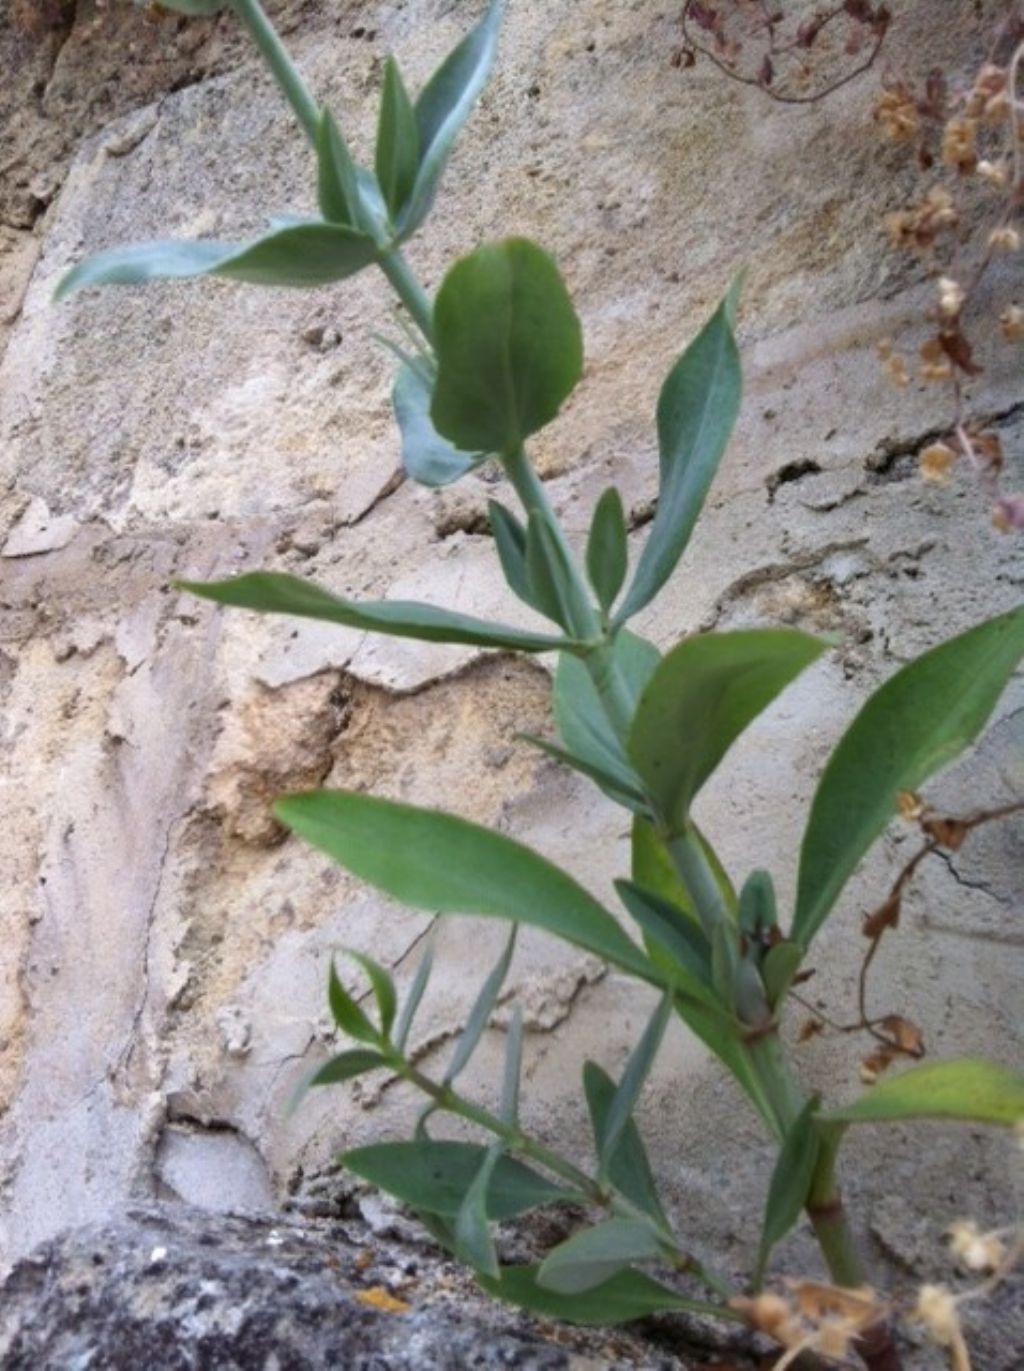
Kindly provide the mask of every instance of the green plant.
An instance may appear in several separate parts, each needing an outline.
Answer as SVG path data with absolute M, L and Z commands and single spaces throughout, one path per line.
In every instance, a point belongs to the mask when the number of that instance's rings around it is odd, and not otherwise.
M 940 820 L 907 797 L 979 735 L 1024 651 L 1024 608 L 999 616 L 939 645 L 899 671 L 866 702 L 823 770 L 801 847 L 796 905 L 788 927 L 779 921 L 771 875 L 754 870 L 737 892 L 691 814 L 695 797 L 742 732 L 829 645 L 791 628 L 712 633 L 684 640 L 664 655 L 626 626 L 670 578 L 688 542 L 740 409 L 741 373 L 734 333 L 738 283 L 668 373 L 657 408 L 661 480 L 656 517 L 631 577 L 622 500 L 613 487 L 596 504 L 581 568 L 526 454 L 528 438 L 553 419 L 582 373 L 581 328 L 556 266 L 539 247 L 521 238 L 485 245 L 453 265 L 431 303 L 400 252 L 427 216 L 454 140 L 484 83 L 497 46 L 503 0 L 491 0 L 483 17 L 413 102 L 393 61 L 385 69 L 374 170 L 356 166 L 335 120 L 309 93 L 256 0 L 226 0 L 251 31 L 317 154 L 320 217 L 289 220 L 251 243 L 170 242 L 109 250 L 76 266 L 58 286 L 60 297 L 87 286 L 209 274 L 273 285 L 307 286 L 340 280 L 372 265 L 383 270 L 410 316 L 393 395 L 406 472 L 424 485 L 447 485 L 490 458 L 499 462 L 522 506 L 522 516 L 492 501 L 490 523 L 507 586 L 551 626 L 527 631 L 412 602 L 353 602 L 291 575 L 259 573 L 184 587 L 220 604 L 319 619 L 410 638 L 559 655 L 553 695 L 560 742 L 529 740 L 586 776 L 632 815 L 633 869 L 615 888 L 639 938 L 570 876 L 524 845 L 461 819 L 356 793 L 321 791 L 281 798 L 274 812 L 291 830 L 388 895 L 424 910 L 495 917 L 512 925 L 506 950 L 484 984 L 443 1078 L 431 1079 L 409 1057 L 406 1040 L 431 974 L 426 956 L 402 1005 L 387 970 L 356 952 L 377 1003 L 371 1018 L 330 969 L 329 1000 L 337 1026 L 358 1045 L 331 1057 L 308 1084 L 327 1085 L 383 1069 L 411 1083 L 427 1100 L 413 1139 L 349 1151 L 345 1164 L 413 1206 L 439 1241 L 473 1268 L 485 1290 L 550 1317 L 613 1323 L 672 1308 L 753 1321 L 790 1348 L 857 1349 L 872 1368 L 897 1366 L 884 1305 L 869 1294 L 840 1199 L 835 1167 L 845 1133 L 855 1125 L 932 1117 L 1012 1126 L 1024 1117 L 1024 1078 L 986 1062 L 940 1062 L 886 1080 L 853 1106 L 832 1110 L 803 1091 L 782 1048 L 778 1024 L 812 944 L 855 868 L 901 804 L 914 803 L 932 849 L 961 840 L 980 819 Z M 802 1318 L 765 1294 L 746 1300 L 686 1249 L 665 1215 L 633 1113 L 669 1022 L 680 1017 L 733 1073 L 779 1146 L 752 1289 L 759 1291 L 774 1247 L 807 1211 L 836 1286 L 802 1304 Z M 502 1109 L 492 1114 L 458 1091 L 457 1082 L 491 1017 L 510 965 L 518 924 L 533 925 L 586 950 L 657 991 L 657 1006 L 618 1082 L 589 1062 L 583 1079 L 597 1162 L 588 1172 L 525 1133 L 517 1111 L 523 1026 L 515 1014 L 508 1033 Z M 494 1222 L 568 1199 L 602 1214 L 532 1266 L 502 1265 L 493 1239 Z M 892 1056 L 920 1051 L 905 1020 L 874 1019 L 860 1017 Z M 433 1139 L 427 1121 L 444 1111 L 480 1128 L 489 1144 Z M 866 928 L 873 952 L 897 913 L 901 883 Z M 167 8 L 212 15 L 220 0 L 164 0 Z M 645 1266 L 688 1278 L 685 1292 Z

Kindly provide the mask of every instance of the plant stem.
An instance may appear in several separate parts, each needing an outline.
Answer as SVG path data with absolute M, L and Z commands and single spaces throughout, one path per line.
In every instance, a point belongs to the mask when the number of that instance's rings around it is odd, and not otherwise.
M 731 921 L 726 902 L 706 853 L 695 828 L 690 823 L 683 834 L 667 839 L 668 849 L 678 872 L 693 901 L 706 937 L 711 941 L 716 926 Z
M 258 0 L 230 0 L 231 6 L 247 29 L 292 108 L 309 141 L 316 147 L 320 120 L 320 109 Z
M 520 1153 L 566 1181 L 581 1200 L 630 1218 L 641 1218 L 650 1222 L 652 1218 L 613 1187 L 602 1186 L 557 1153 L 525 1135 L 522 1131 L 464 1097 L 449 1086 L 436 1083 L 398 1054 L 392 1057 L 391 1064 L 398 1074 L 436 1102 L 441 1108 L 483 1128 L 506 1143 L 510 1150 Z M 673 1235 L 658 1228 L 659 1236 L 664 1242 L 677 1269 L 693 1275 L 726 1301 L 734 1292 L 726 1281 L 676 1245 Z M 728 1306 L 708 1306 L 708 1313 L 718 1317 L 739 1318 Z
M 392 247 L 383 253 L 379 260 L 379 266 L 429 344 L 433 345 L 434 336 L 432 303 L 426 291 L 398 248 Z

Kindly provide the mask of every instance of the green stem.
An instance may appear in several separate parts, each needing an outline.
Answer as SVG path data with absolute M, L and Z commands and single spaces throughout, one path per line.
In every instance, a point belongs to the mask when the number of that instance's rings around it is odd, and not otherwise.
M 773 1028 L 747 1045 L 748 1056 L 770 1113 L 764 1116 L 780 1142 L 783 1138 L 807 1103 L 785 1056 L 777 1029 Z
M 320 120 L 320 109 L 258 0 L 230 0 L 231 6 L 247 29 L 292 108 L 310 142 L 316 147 Z
M 726 901 L 696 830 L 691 823 L 682 834 L 668 839 L 667 846 L 677 870 L 692 899 L 705 934 L 710 943 L 717 925 L 732 922 Z
M 580 1199 L 623 1216 L 651 1221 L 651 1217 L 613 1187 L 601 1185 L 558 1154 L 527 1136 L 519 1129 L 462 1096 L 450 1086 L 436 1083 L 396 1053 L 391 1063 L 398 1074 L 433 1100 L 443 1109 L 481 1127 L 506 1143 L 508 1147 L 542 1166 L 568 1183 Z M 666 1244 L 667 1254 L 678 1269 L 691 1274 L 727 1301 L 734 1292 L 726 1281 L 676 1244 L 673 1236 L 659 1227 L 659 1234 Z M 714 1305 L 708 1312 L 720 1317 L 730 1317 L 734 1311 Z
M 434 335 L 432 303 L 424 288 L 398 248 L 394 247 L 381 254 L 379 266 L 429 344 L 433 345 Z

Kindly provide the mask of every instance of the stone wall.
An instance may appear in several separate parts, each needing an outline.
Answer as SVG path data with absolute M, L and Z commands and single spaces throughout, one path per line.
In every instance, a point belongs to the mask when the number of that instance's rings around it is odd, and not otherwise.
M 532 843 L 603 895 L 628 858 L 622 813 L 514 738 L 548 726 L 547 665 L 215 610 L 171 589 L 170 580 L 268 566 L 302 573 L 350 595 L 419 597 L 510 620 L 484 519 L 488 472 L 438 495 L 401 481 L 388 398 L 392 360 L 370 337 L 388 297 L 377 278 L 301 295 L 216 283 L 85 294 L 57 308 L 52 287 L 82 254 L 118 242 L 177 235 L 240 237 L 273 213 L 310 207 L 312 163 L 289 114 L 229 21 L 148 20 L 126 3 L 12 0 L 0 14 L 0 349 L 0 749 L 6 805 L 0 857 L 0 1259 L 8 1262 L 67 1223 L 101 1218 L 133 1199 L 176 1194 L 198 1205 L 267 1207 L 344 1146 L 404 1129 L 416 1104 L 391 1087 L 334 1089 L 285 1114 L 294 1086 L 329 1049 L 324 986 L 329 950 L 344 943 L 375 952 L 406 982 L 430 921 L 385 902 L 277 830 L 265 807 L 276 792 L 326 781 L 452 809 Z M 877 340 L 920 319 L 923 287 L 886 247 L 879 220 L 915 183 L 872 125 L 869 76 L 813 107 L 782 107 L 702 66 L 683 73 L 670 64 L 678 5 L 650 0 L 512 0 L 497 71 L 459 148 L 431 226 L 409 254 L 432 286 L 458 252 L 508 231 L 536 237 L 557 255 L 586 329 L 587 375 L 568 408 L 535 446 L 553 500 L 578 538 L 604 485 L 620 484 L 641 546 L 657 479 L 652 413 L 660 378 L 741 265 L 749 268 L 741 331 L 748 386 L 741 425 L 678 577 L 639 626 L 663 646 L 698 627 L 788 623 L 839 635 L 840 644 L 760 720 L 702 797 L 701 817 L 736 871 L 770 866 L 786 906 L 809 795 L 827 752 L 867 691 L 913 653 L 1020 600 L 1020 546 L 990 531 L 984 501 L 970 481 L 923 487 L 914 456 L 944 420 L 933 391 L 888 389 L 873 354 Z M 1024 838 L 1008 823 L 924 871 L 875 979 L 877 1004 L 916 1017 L 935 1056 L 972 1053 L 1019 1061 L 1021 938 L 1011 921 Z M 655 1166 L 684 1229 L 729 1266 L 745 1264 L 772 1152 L 736 1091 L 681 1028 L 674 1029 L 642 1112 Z M 587 1056 L 619 1068 L 649 1008 L 636 987 L 540 937 L 523 938 L 510 983 L 527 1021 L 526 1122 L 545 1138 L 586 1153 L 578 1070 Z M 977 1131 L 902 1131 L 857 1139 L 850 1151 L 851 1187 L 884 1255 L 917 1270 L 936 1256 L 942 1227 L 958 1214 L 1005 1215 L 1008 1150 Z M 479 9 L 470 0 L 290 0 L 274 7 L 318 96 L 330 100 L 365 154 L 383 56 L 393 49 L 416 87 Z M 888 60 L 918 76 L 936 62 L 969 72 L 1001 7 L 990 3 L 898 3 Z M 424 1061 L 438 1061 L 503 939 L 498 926 L 454 920 L 438 929 L 438 976 L 417 1028 Z M 817 950 L 814 994 L 838 1008 L 851 1003 L 862 910 L 878 902 L 906 840 L 894 831 L 863 867 Z M 1024 691 L 1014 683 L 985 742 L 932 791 L 947 803 L 998 804 L 1021 789 Z M 1019 353 L 993 351 L 975 401 L 1019 454 L 1023 417 Z M 857 1093 L 858 1043 L 823 1036 L 799 1048 L 808 1081 L 839 1099 Z M 499 1025 L 482 1048 L 474 1085 L 489 1099 L 503 1038 Z M 791 1262 L 813 1260 L 797 1235 Z

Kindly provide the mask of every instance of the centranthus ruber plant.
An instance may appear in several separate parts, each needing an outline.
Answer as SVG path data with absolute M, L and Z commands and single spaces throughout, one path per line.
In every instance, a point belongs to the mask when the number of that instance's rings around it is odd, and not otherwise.
M 330 968 L 329 1001 L 338 1029 L 355 1043 L 323 1064 L 308 1084 L 324 1086 L 381 1071 L 422 1092 L 426 1104 L 412 1139 L 364 1146 L 343 1155 L 348 1168 L 406 1202 L 493 1295 L 554 1318 L 610 1324 L 673 1309 L 749 1321 L 778 1340 L 787 1363 L 808 1348 L 838 1360 L 856 1352 L 871 1368 L 899 1366 L 889 1326 L 896 1308 L 871 1291 L 841 1202 L 836 1163 L 850 1128 L 930 1118 L 1013 1127 L 1024 1117 L 1024 1078 L 988 1061 L 938 1061 L 883 1078 L 855 1102 L 837 1108 L 802 1088 L 778 1033 L 817 937 L 856 867 L 900 807 L 922 830 L 923 849 L 869 920 L 858 1022 L 834 1027 L 873 1036 L 869 1075 L 924 1050 L 919 1031 L 902 1016 L 871 1017 L 864 996 L 868 969 L 883 934 L 896 925 L 903 888 L 927 853 L 959 846 L 976 826 L 1008 811 L 953 817 L 932 812 L 916 791 L 978 737 L 1024 650 L 1024 608 L 1002 614 L 936 646 L 891 676 L 864 704 L 824 767 L 803 833 L 794 908 L 778 910 L 771 873 L 755 869 L 735 885 L 691 814 L 702 787 L 749 724 L 830 644 L 789 627 L 692 635 L 663 653 L 629 626 L 671 577 L 692 533 L 740 408 L 741 371 L 734 331 L 738 282 L 668 372 L 658 401 L 659 495 L 649 534 L 631 569 L 622 499 L 613 486 L 596 502 L 582 560 L 568 541 L 527 452 L 530 439 L 554 418 L 582 374 L 581 326 L 555 262 L 521 237 L 485 244 L 453 264 L 431 301 L 402 255 L 402 246 L 426 221 L 455 138 L 486 80 L 498 42 L 503 0 L 494 0 L 414 100 L 393 60 L 385 64 L 374 167 L 357 166 L 334 117 L 311 95 L 256 0 L 228 0 L 255 40 L 317 155 L 319 215 L 285 219 L 251 242 L 174 241 L 113 248 L 74 267 L 57 288 L 61 298 L 83 287 L 211 275 L 271 286 L 318 287 L 372 268 L 382 270 L 408 313 L 393 394 L 405 473 L 426 486 L 446 486 L 488 461 L 498 463 L 521 508 L 490 502 L 493 545 L 510 592 L 546 622 L 531 630 L 416 602 L 356 602 L 294 576 L 262 571 L 184 588 L 226 606 L 307 617 L 400 637 L 548 655 L 556 660 L 552 697 L 559 740 L 524 739 L 581 774 L 630 815 L 632 867 L 616 884 L 617 913 L 533 849 L 453 815 L 351 792 L 322 790 L 280 798 L 274 812 L 289 829 L 386 895 L 426 911 L 492 917 L 510 925 L 506 950 L 486 978 L 443 1075 L 429 1076 L 408 1052 L 409 1032 L 431 975 L 429 953 L 401 1002 L 389 972 L 355 951 L 376 1001 L 369 1014 Z M 489 1111 L 460 1091 L 458 1081 L 494 1012 L 513 957 L 517 925 L 529 925 L 581 948 L 656 993 L 656 1006 L 618 1080 L 590 1061 L 582 1082 L 593 1131 L 594 1163 L 586 1169 L 530 1136 L 519 1118 L 522 1019 L 510 1016 L 500 1110 Z M 663 1205 L 633 1113 L 670 1021 L 681 1020 L 736 1078 L 779 1150 L 764 1209 L 758 1260 L 743 1291 L 699 1260 Z M 532 1266 L 503 1263 L 494 1241 L 494 1224 L 570 1200 L 589 1218 Z M 787 1298 L 762 1289 L 774 1249 L 805 1212 L 818 1239 L 833 1283 L 797 1282 Z M 428 1121 L 446 1112 L 477 1128 L 480 1142 L 433 1137 Z M 952 1349 L 956 1306 L 931 1298 L 932 1331 Z M 212 15 L 219 0 L 165 0 L 164 9 Z

